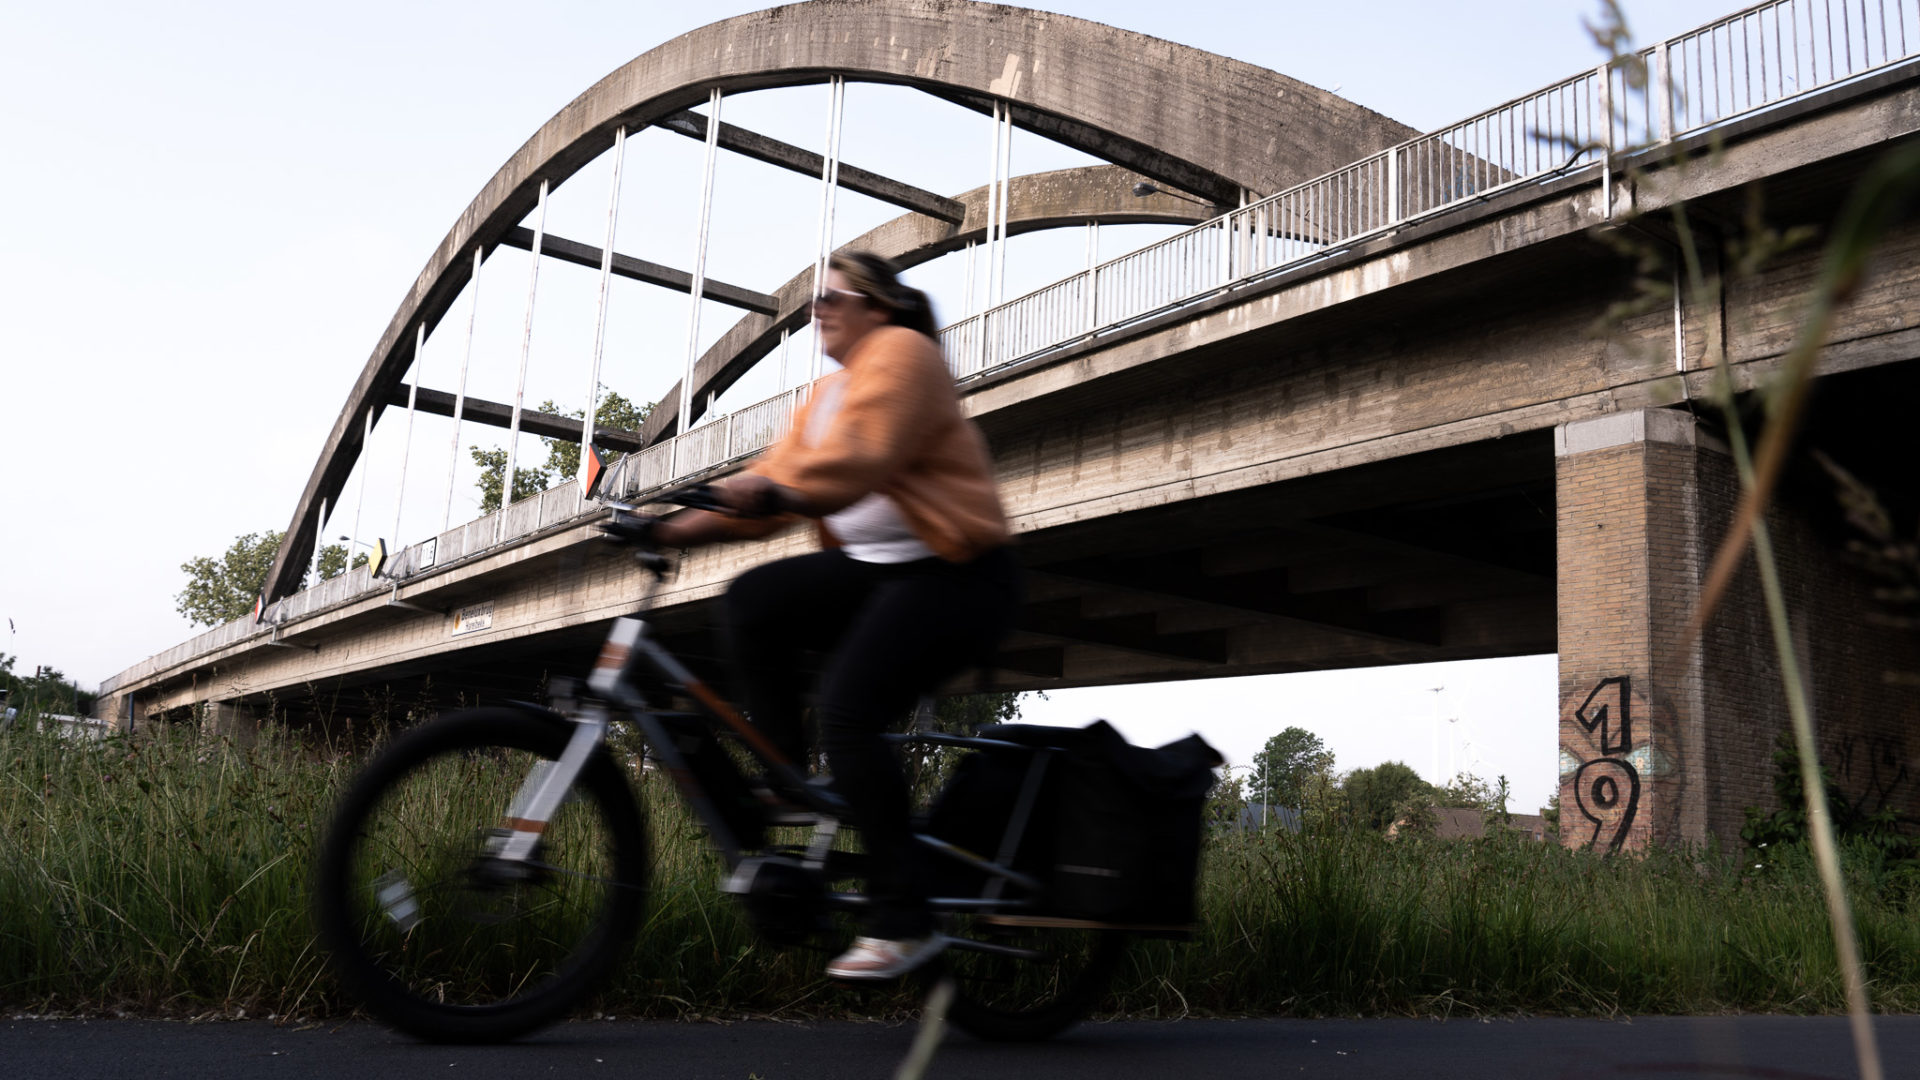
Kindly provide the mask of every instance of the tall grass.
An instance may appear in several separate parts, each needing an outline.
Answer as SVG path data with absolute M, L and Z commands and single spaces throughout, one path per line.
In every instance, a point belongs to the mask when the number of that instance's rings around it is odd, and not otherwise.
M 150 738 L 78 742 L 18 727 L 0 734 L 0 1001 L 29 1006 L 285 1012 L 322 1006 L 322 970 L 304 909 L 303 885 L 315 832 L 345 769 L 339 763 L 305 756 L 298 746 L 270 737 L 246 748 L 181 730 Z
M 1729 854 L 1655 852 L 1643 858 L 1606 858 L 1504 836 L 1476 843 L 1384 839 L 1366 831 L 1303 836 L 1271 832 L 1213 836 L 1205 862 L 1200 931 L 1192 942 L 1141 941 L 1130 953 L 1105 1009 L 1139 1015 L 1264 1013 L 1297 1014 L 1655 1013 L 1742 1010 L 1841 1012 L 1845 1000 L 1814 869 L 1804 855 L 1772 855 L 1760 872 Z M 0 1002 L 35 1009 L 318 1015 L 347 1010 L 312 943 L 305 893 L 315 834 L 352 766 L 277 734 L 244 748 L 181 730 L 87 745 L 16 729 L 0 734 Z M 717 886 L 720 869 L 696 824 L 655 774 L 636 779 L 650 821 L 652 884 L 639 940 L 597 1006 L 607 1012 L 661 1016 L 705 1014 L 868 1015 L 913 1007 L 913 989 L 853 992 L 824 981 L 820 952 L 767 946 Z M 1862 945 L 1877 1007 L 1891 1012 L 1920 1009 L 1920 925 L 1911 896 L 1863 850 L 1847 853 Z
M 1178 987 L 1187 1006 L 1207 1011 L 1446 1014 L 1455 1012 L 1686 1013 L 1732 1010 L 1834 1012 L 1846 1005 L 1815 873 L 1805 858 L 1772 859 L 1763 875 L 1747 874 L 1731 855 L 1655 851 L 1643 858 L 1611 858 L 1535 843 L 1510 834 L 1479 842 L 1387 839 L 1364 831 L 1323 836 L 1276 834 L 1218 837 L 1210 849 L 1203 899 L 1202 939 L 1192 948 L 1157 946 L 1139 951 L 1134 978 L 1117 1005 L 1135 1011 L 1164 1009 L 1167 988 Z M 1920 928 L 1897 896 L 1861 902 L 1873 979 L 1882 1008 L 1901 1010 L 1920 1004 Z

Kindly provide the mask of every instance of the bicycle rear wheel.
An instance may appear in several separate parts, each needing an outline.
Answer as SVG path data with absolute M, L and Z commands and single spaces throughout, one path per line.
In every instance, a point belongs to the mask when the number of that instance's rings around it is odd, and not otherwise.
M 987 916 L 956 916 L 951 932 L 1002 951 L 982 952 L 955 945 L 944 951 L 942 972 L 956 979 L 955 996 L 947 1015 L 953 1024 L 976 1037 L 992 1041 L 1035 1041 L 1049 1038 L 1082 1019 L 1096 1006 L 1110 983 L 1127 944 L 1125 932 L 1044 922 L 997 921 Z
M 618 767 L 604 751 L 592 755 L 528 861 L 508 861 L 489 854 L 485 843 L 531 770 L 558 759 L 574 726 L 536 713 L 507 709 L 480 709 L 457 713 L 406 733 L 376 757 L 351 784 L 335 811 L 317 864 L 314 902 L 318 928 L 340 981 L 376 1015 L 401 1030 L 437 1042 L 495 1042 L 510 1039 L 562 1018 L 623 953 L 637 922 L 645 884 L 645 835 L 638 806 Z

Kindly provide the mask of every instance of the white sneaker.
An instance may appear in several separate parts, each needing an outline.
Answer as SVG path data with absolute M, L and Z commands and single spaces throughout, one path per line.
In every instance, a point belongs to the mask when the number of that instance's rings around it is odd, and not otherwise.
M 829 977 L 845 980 L 888 980 L 901 977 L 922 965 L 943 950 L 947 942 L 941 934 L 931 934 L 923 938 L 899 940 L 857 936 L 851 948 L 831 962 L 825 971 Z

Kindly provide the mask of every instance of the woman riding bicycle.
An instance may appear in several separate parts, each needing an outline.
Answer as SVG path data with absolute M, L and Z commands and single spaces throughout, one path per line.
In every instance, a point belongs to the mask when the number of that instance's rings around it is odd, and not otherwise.
M 985 657 L 1011 626 L 1020 598 L 1020 577 L 984 438 L 962 414 L 925 294 L 900 283 L 894 265 L 870 253 L 835 254 L 812 314 L 823 351 L 844 367 L 819 382 L 787 434 L 746 472 L 717 487 L 716 499 L 744 517 L 690 510 L 658 521 L 653 538 L 664 547 L 690 547 L 719 540 L 766 536 L 801 518 L 812 518 L 824 550 L 757 567 L 733 583 L 724 602 L 731 654 L 753 722 L 795 763 L 805 762 L 799 653 L 809 648 L 830 653 L 817 687 L 816 719 L 835 788 L 856 815 L 871 861 L 871 906 L 853 947 L 828 964 L 828 974 L 841 979 L 890 979 L 916 968 L 942 948 L 925 903 L 925 873 L 910 836 L 909 792 L 901 768 L 880 733 L 906 715 L 919 697 Z

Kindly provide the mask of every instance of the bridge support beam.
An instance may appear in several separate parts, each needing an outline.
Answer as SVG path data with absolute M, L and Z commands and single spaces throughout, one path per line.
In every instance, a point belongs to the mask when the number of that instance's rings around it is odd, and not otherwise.
M 198 718 L 202 735 L 208 738 L 226 738 L 240 746 L 251 746 L 258 736 L 259 722 L 254 709 L 243 703 L 209 700 L 200 706 Z
M 1737 849 L 1747 807 L 1774 808 L 1775 745 L 1789 724 L 1775 650 L 1751 557 L 1701 634 L 1688 633 L 1701 586 L 1740 495 L 1734 466 L 1724 447 L 1685 412 L 1651 408 L 1566 424 L 1556 430 L 1560 785 L 1560 835 L 1567 846 L 1623 850 L 1708 843 Z M 1909 816 L 1920 809 L 1920 710 L 1887 674 L 1908 667 L 1915 635 L 1873 624 L 1872 583 L 1848 561 L 1840 538 L 1815 532 L 1814 517 L 1828 512 L 1830 496 L 1782 496 L 1767 516 L 1801 662 L 1810 683 L 1821 759 L 1839 784 L 1837 816 L 1887 809 Z

